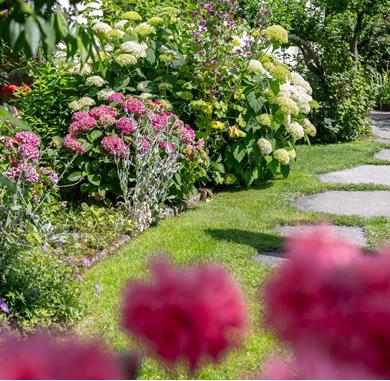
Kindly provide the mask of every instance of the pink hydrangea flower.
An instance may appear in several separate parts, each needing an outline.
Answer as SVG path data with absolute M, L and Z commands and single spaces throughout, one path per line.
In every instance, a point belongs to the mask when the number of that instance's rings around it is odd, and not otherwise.
M 124 111 L 128 113 L 141 114 L 145 112 L 146 108 L 145 104 L 140 100 L 136 98 L 132 97 L 122 102 L 121 106 Z
M 168 127 L 169 123 L 169 117 L 164 113 L 155 113 L 150 116 L 150 121 L 154 130 L 157 132 L 160 132 L 164 130 Z
M 31 336 L 26 339 L 10 335 L 2 338 L 0 346 L 0 356 L 1 360 L 0 375 L 0 379 L 96 379 L 124 379 L 125 375 L 122 373 L 120 365 L 99 342 L 84 343 L 74 338 L 68 338 L 57 342 L 45 333 L 39 333 Z
M 52 183 L 57 184 L 59 180 L 59 176 L 58 176 L 57 172 L 49 168 L 44 167 L 40 167 L 40 173 L 43 175 L 48 177 Z
M 87 132 L 96 125 L 96 120 L 87 113 L 83 112 L 78 112 L 80 113 L 75 113 L 72 118 L 73 121 L 70 126 L 68 130 L 69 134 L 74 134 L 78 132 Z M 76 117 L 74 115 L 78 114 Z
M 195 370 L 199 363 L 206 358 L 217 360 L 234 344 L 240 339 L 245 330 L 247 312 L 241 291 L 225 270 L 217 266 L 203 266 L 182 271 L 164 262 L 154 261 L 151 265 L 151 270 L 154 278 L 151 283 L 134 282 L 129 285 L 125 295 L 122 316 L 122 324 L 125 330 L 138 338 L 144 339 L 156 356 L 171 364 L 175 363 L 183 359 L 188 361 L 191 370 Z
M 121 101 L 123 101 L 125 98 L 124 94 L 119 92 L 116 92 L 109 96 L 108 100 L 110 104 L 111 103 Z
M 104 149 L 110 154 L 117 157 L 124 158 L 128 155 L 129 151 L 129 148 L 124 141 L 120 138 L 114 135 L 110 135 L 103 138 L 101 144 Z
M 265 290 L 266 314 L 266 321 L 281 338 L 289 342 L 294 350 L 299 353 L 304 348 L 314 349 L 323 357 L 335 364 L 343 363 L 346 368 L 355 369 L 365 369 L 367 373 L 377 375 L 381 378 L 390 378 L 389 358 L 390 348 L 390 294 L 390 252 L 377 256 L 364 255 L 358 248 L 338 240 L 329 227 L 322 227 L 315 231 L 298 235 L 289 241 L 287 248 L 287 254 L 290 259 L 267 285 Z
M 81 143 L 74 135 L 70 134 L 69 134 L 64 137 L 63 144 L 65 148 L 71 151 L 82 153 L 85 151 Z
M 139 151 L 142 155 L 149 151 L 151 148 L 151 146 L 149 142 L 146 138 L 142 137 L 140 138 L 139 139 Z
M 137 127 L 137 123 L 133 120 L 129 119 L 125 117 L 123 117 L 119 119 L 116 124 L 116 128 L 120 131 L 125 135 L 130 135 L 135 131 Z
M 37 172 L 35 167 L 31 165 L 24 163 L 22 163 L 16 167 L 12 167 L 8 169 L 5 173 L 5 176 L 11 180 L 12 181 L 18 181 L 21 176 L 24 176 L 27 183 L 34 184 L 38 182 L 39 180 L 39 176 Z
M 160 148 L 164 151 L 169 154 L 171 154 L 175 152 L 175 148 L 171 142 L 164 141 L 160 141 L 162 142 L 159 142 Z
M 2 136 L 0 138 L 0 144 L 1 142 L 4 146 L 4 149 L 7 150 L 12 150 L 14 148 L 14 144 L 15 144 L 19 143 L 13 138 Z
M 101 117 L 105 115 L 109 115 L 115 118 L 116 118 L 117 114 L 117 111 L 105 105 L 101 105 L 97 107 L 95 107 L 89 112 L 90 116 L 91 116 L 97 120 L 101 118 Z
M 179 132 L 182 139 L 186 144 L 188 144 L 192 143 L 195 139 L 195 133 L 193 129 L 190 126 L 186 125 L 179 129 Z
M 196 145 L 196 149 L 199 151 L 203 150 L 205 146 L 205 142 L 203 138 L 202 138 L 200 139 L 199 139 Z
M 15 136 L 15 140 L 20 143 L 25 144 L 29 144 L 35 147 L 39 147 L 40 143 L 40 140 L 38 136 L 33 133 L 29 131 L 22 131 Z
M 40 155 L 39 149 L 36 147 L 30 144 L 23 144 L 18 147 L 18 152 L 21 156 L 24 161 L 31 161 L 35 162 L 39 161 Z

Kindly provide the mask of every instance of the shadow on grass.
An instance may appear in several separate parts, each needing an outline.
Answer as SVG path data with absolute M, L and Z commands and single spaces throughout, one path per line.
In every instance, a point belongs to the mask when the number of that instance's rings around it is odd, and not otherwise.
M 248 190 L 265 190 L 273 186 L 274 182 L 274 181 L 269 180 L 265 180 L 257 184 L 253 185 L 249 187 L 241 186 L 235 185 L 237 186 L 228 186 L 224 185 L 215 187 L 214 192 L 216 193 L 220 192 L 229 193 L 234 193 L 243 191 Z
M 283 238 L 275 234 L 259 233 L 234 229 L 208 229 L 204 231 L 215 239 L 222 240 L 229 242 L 234 242 L 240 244 L 244 244 L 252 247 L 259 251 L 264 250 L 274 250 L 279 251 L 283 244 Z

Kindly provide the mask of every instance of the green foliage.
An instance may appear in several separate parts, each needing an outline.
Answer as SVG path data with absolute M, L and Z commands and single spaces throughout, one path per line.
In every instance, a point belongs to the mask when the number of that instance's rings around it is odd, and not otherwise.
M 84 62 L 92 53 L 93 40 L 88 33 L 76 23 L 71 23 L 70 20 L 61 8 L 57 5 L 57 1 L 53 0 L 47 1 L 37 0 L 26 2 L 22 0 L 0 0 L 0 21 L 1 25 L 0 34 L 0 40 L 8 45 L 12 54 L 16 57 L 20 52 L 24 52 L 28 56 L 36 57 L 38 52 L 47 56 L 55 50 L 57 44 L 62 41 L 66 43 L 68 56 L 74 56 L 77 52 Z M 73 5 L 80 2 L 80 0 L 72 0 L 69 2 Z
M 63 259 L 58 258 L 54 252 L 46 253 L 38 248 L 24 249 L 6 252 L 2 251 L 0 258 L 2 273 L 0 284 L 0 294 L 7 304 L 10 312 L 7 318 L 9 322 L 17 322 L 18 326 L 26 330 L 46 326 L 71 324 L 78 320 L 81 312 L 79 302 L 79 289 L 73 268 L 66 264 Z
M 316 98 L 324 105 L 317 116 L 320 131 L 319 138 L 324 141 L 354 139 L 361 133 L 367 131 L 369 121 L 366 116 L 372 108 L 372 90 L 369 85 L 369 69 L 364 65 L 368 59 L 375 52 L 369 52 L 363 42 L 363 37 L 378 21 L 381 15 L 385 15 L 389 5 L 388 1 L 347 0 L 339 2 L 324 0 L 316 0 L 309 3 L 304 0 L 270 0 L 265 3 L 271 10 L 270 22 L 277 22 L 289 29 L 291 36 L 290 41 L 298 46 L 302 54 L 301 65 L 305 67 Z M 377 36 L 386 34 L 377 28 Z
M 390 107 L 390 72 L 384 72 L 383 74 L 376 72 L 372 75 L 371 86 L 374 90 L 376 98 L 376 106 L 381 110 L 388 110 Z
M 50 143 L 53 138 L 63 136 L 67 130 L 71 111 L 68 107 L 69 103 L 73 100 L 75 92 L 83 89 L 84 83 L 78 78 L 68 72 L 67 67 L 58 62 L 55 64 L 48 64 L 37 66 L 31 66 L 29 70 L 29 74 L 34 80 L 32 86 L 32 91 L 26 95 L 20 94 L 12 101 L 17 107 L 22 117 L 34 132 L 38 133 L 45 145 Z

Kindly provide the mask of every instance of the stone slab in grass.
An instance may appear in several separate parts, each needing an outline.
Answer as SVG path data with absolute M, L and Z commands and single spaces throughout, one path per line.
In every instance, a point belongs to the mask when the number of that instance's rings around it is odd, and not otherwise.
M 355 184 L 365 184 L 386 185 L 390 186 L 390 166 L 384 165 L 363 165 L 353 168 L 321 175 L 320 179 L 325 182 L 332 183 Z
M 390 149 L 385 149 L 375 154 L 375 158 L 379 160 L 388 161 L 390 161 Z
M 382 216 L 386 217 L 390 217 L 390 191 L 329 191 L 311 196 L 305 196 L 300 198 L 295 202 L 295 206 L 302 211 L 313 212 L 318 212 L 339 215 L 370 217 L 378 217 Z
M 282 257 L 283 254 L 279 252 L 263 252 L 257 254 L 255 260 L 258 263 L 269 266 L 273 267 L 277 267 L 287 261 L 287 259 Z
M 340 226 L 332 225 L 331 227 L 334 231 L 338 238 L 347 242 L 355 245 L 360 247 L 364 247 L 368 245 L 367 237 L 366 239 L 363 229 L 358 227 L 344 226 Z M 310 232 L 319 227 L 318 226 L 312 225 L 296 225 L 294 226 L 282 226 L 275 228 L 279 233 L 286 237 L 289 237 L 297 233 Z

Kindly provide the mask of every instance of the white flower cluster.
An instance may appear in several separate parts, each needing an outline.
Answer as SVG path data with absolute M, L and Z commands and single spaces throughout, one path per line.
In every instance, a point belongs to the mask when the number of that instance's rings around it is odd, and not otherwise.
M 130 23 L 129 22 L 128 20 L 122 20 L 118 22 L 115 25 L 115 29 L 123 31 L 125 31 L 126 24 Z
M 92 69 L 86 62 L 82 67 L 80 63 L 79 63 L 75 65 L 68 71 L 72 74 L 86 75 L 90 75 L 92 73 Z
M 287 130 L 289 134 L 293 137 L 294 140 L 299 140 L 303 138 L 304 136 L 304 129 L 300 124 L 296 122 L 292 122 L 287 126 Z
M 300 74 L 296 72 L 292 72 L 291 75 L 291 81 L 293 85 L 304 88 L 307 94 L 312 95 L 312 89 L 310 85 Z
M 101 90 L 97 93 L 97 96 L 98 100 L 108 100 L 108 99 L 111 95 L 115 93 L 112 89 L 106 88 Z
M 84 97 L 76 101 L 71 102 L 68 106 L 72 111 L 79 111 L 87 107 L 91 107 L 91 106 L 95 105 L 95 101 L 91 98 L 87 97 Z
M 111 26 L 106 23 L 102 22 L 97 22 L 92 26 L 92 30 L 97 33 L 101 33 L 105 34 L 112 30 Z
M 260 138 L 257 143 L 263 156 L 266 156 L 271 154 L 273 150 L 272 145 L 268 140 L 264 138 Z
M 87 86 L 91 86 L 102 87 L 105 83 L 104 79 L 99 76 L 91 76 L 86 79 L 86 84 Z
M 311 95 L 306 90 L 307 86 L 305 87 L 297 85 L 293 85 L 289 81 L 281 86 L 280 93 L 279 91 L 278 97 L 285 97 L 289 98 L 295 102 L 298 107 L 300 112 L 304 114 L 309 114 L 311 110 L 310 103 L 313 99 Z M 308 87 L 310 85 L 307 83 Z M 311 92 L 311 87 L 310 90 Z
M 128 53 L 133 55 L 134 57 L 139 58 L 144 58 L 147 56 L 146 49 L 149 47 L 144 43 L 139 43 L 135 41 L 126 41 L 128 42 L 124 42 L 121 46 L 121 50 L 125 53 Z
M 264 73 L 265 71 L 265 70 L 261 62 L 253 59 L 249 61 L 248 67 L 248 71 L 251 72 Z

